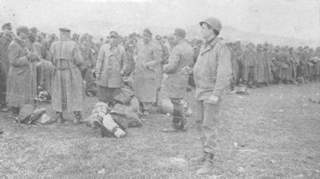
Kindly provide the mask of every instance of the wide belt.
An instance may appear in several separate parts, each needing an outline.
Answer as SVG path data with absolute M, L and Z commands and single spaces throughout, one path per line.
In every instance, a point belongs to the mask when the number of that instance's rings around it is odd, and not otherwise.
M 60 59 L 57 59 L 56 63 L 55 67 L 56 65 L 56 70 L 62 71 L 67 70 L 69 70 L 75 67 L 72 65 L 70 60 L 66 59 L 62 59 L 64 58 Z

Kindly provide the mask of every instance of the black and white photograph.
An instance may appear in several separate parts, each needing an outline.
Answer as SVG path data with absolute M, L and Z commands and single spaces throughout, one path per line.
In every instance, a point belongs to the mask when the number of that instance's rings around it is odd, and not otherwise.
M 70 178 L 81 179 L 102 178 L 111 179 L 115 178 L 216 179 L 283 179 L 320 179 L 320 0 L 124 0 L 0 0 L 0 179 L 19 178 Z

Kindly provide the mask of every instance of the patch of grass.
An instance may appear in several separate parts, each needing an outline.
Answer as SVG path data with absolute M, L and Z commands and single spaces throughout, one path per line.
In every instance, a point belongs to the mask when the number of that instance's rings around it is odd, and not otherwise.
M 29 126 L 19 125 L 7 118 L 5 114 L 1 114 L 0 123 L 5 133 L 0 136 L 0 176 L 33 177 L 41 176 L 54 177 L 89 178 L 142 178 L 195 178 L 194 172 L 199 166 L 192 164 L 189 159 L 201 154 L 201 147 L 198 134 L 195 127 L 194 119 L 190 118 L 188 122 L 188 131 L 184 133 L 167 134 L 159 132 L 161 129 L 170 126 L 170 119 L 164 115 L 149 115 L 143 128 L 133 128 L 128 130 L 129 134 L 126 138 L 121 139 L 107 138 L 101 138 L 98 130 L 94 130 L 82 125 L 75 125 L 68 123 L 64 125 L 38 126 Z M 221 122 L 219 128 L 219 146 L 215 163 L 216 175 L 222 178 L 232 178 L 237 177 L 248 178 L 252 177 L 271 178 L 301 177 L 308 178 L 320 178 L 320 105 L 309 103 L 308 98 L 315 98 L 320 86 L 319 84 L 308 84 L 302 86 L 284 85 L 268 87 L 249 91 L 250 95 L 246 96 L 229 95 L 224 99 L 221 111 Z M 88 116 L 95 102 L 95 98 L 87 98 L 84 116 Z M 188 100 L 193 105 L 193 98 Z M 65 115 L 70 119 L 72 115 Z

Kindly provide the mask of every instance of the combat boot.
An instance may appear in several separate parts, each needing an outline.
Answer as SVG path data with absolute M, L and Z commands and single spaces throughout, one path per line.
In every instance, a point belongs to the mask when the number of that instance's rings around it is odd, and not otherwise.
M 74 118 L 73 123 L 75 124 L 79 124 L 82 118 L 81 112 L 80 111 L 76 111 L 75 113 L 74 111 Z
M 185 125 L 186 123 L 186 119 L 183 117 L 178 116 L 174 116 L 173 118 L 172 127 L 173 128 L 178 131 L 186 131 Z
M 56 112 L 55 121 L 56 119 L 57 123 L 62 124 L 64 122 L 63 113 L 61 112 Z
M 186 118 L 183 116 L 181 111 L 174 111 L 172 123 L 172 127 L 170 128 L 163 129 L 162 132 L 167 132 L 165 133 L 174 132 L 185 132 L 186 130 L 185 126 L 186 122 Z
M 191 163 L 198 165 L 199 165 L 205 162 L 206 158 L 207 158 L 208 154 L 207 152 L 203 152 L 202 155 L 191 159 Z
M 213 169 L 213 159 L 214 155 L 212 154 L 208 154 L 206 157 L 206 158 L 203 164 L 200 169 L 197 170 L 196 174 L 199 175 L 207 175 L 211 173 Z
M 177 130 L 184 131 L 185 131 L 186 119 L 185 111 L 185 107 L 182 104 L 181 100 L 172 100 L 172 101 L 174 107 L 173 114 L 172 127 Z
M 2 107 L 0 108 L 1 110 L 1 112 L 8 112 L 9 111 L 8 107 L 4 104 L 0 106 Z

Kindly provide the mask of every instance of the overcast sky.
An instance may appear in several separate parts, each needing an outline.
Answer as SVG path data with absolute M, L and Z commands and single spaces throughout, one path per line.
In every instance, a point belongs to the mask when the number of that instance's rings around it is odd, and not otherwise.
M 111 29 L 121 28 L 121 32 L 126 32 L 134 30 L 139 30 L 145 27 L 153 27 L 160 26 L 168 28 L 183 27 L 194 25 L 204 18 L 211 16 L 220 18 L 223 24 L 245 31 L 254 32 L 306 39 L 320 39 L 320 0 L 160 0 L 55 0 L 0 0 L 0 22 L 10 21 L 16 24 L 32 26 L 36 26 L 45 31 L 51 32 L 62 26 L 71 27 L 75 30 L 81 32 L 102 33 Z

